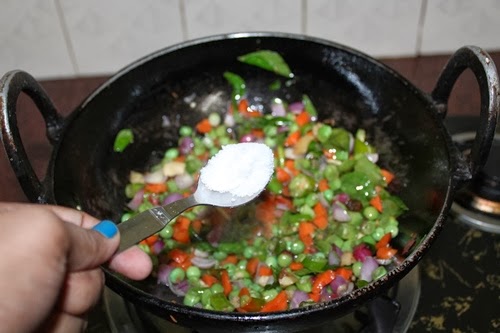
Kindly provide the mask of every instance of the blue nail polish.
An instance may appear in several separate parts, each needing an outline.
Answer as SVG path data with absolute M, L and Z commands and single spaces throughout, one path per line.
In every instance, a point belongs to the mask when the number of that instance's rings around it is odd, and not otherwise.
M 92 229 L 99 232 L 100 233 L 107 238 L 111 238 L 116 235 L 118 231 L 117 227 L 112 221 L 108 220 L 102 220 L 99 224 L 95 225 Z

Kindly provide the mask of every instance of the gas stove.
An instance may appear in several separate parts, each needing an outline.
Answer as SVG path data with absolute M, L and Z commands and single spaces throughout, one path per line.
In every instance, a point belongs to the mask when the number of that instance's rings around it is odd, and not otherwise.
M 498 309 L 500 290 L 500 206 L 500 170 L 497 169 L 500 164 L 500 135 L 495 140 L 486 166 L 473 182 L 458 193 L 448 220 L 442 232 L 430 250 L 417 266 L 383 296 L 375 299 L 349 314 L 306 332 L 357 332 L 361 333 L 398 332 L 454 332 L 458 333 L 493 332 L 500 332 L 500 313 Z M 87 333 L 128 332 L 155 332 L 186 333 L 191 331 L 138 309 L 107 288 L 102 296 L 102 302 L 90 316 Z M 477 127 L 478 119 L 474 117 L 449 117 L 444 121 L 458 147 L 465 155 L 469 152 Z

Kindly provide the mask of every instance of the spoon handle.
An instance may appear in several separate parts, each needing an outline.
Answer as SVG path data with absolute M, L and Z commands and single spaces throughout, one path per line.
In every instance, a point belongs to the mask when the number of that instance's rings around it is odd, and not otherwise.
M 120 243 L 118 253 L 136 244 L 154 234 L 160 231 L 173 219 L 187 209 L 191 207 L 199 204 L 192 195 L 164 206 L 158 206 L 140 213 L 117 225 L 120 232 Z

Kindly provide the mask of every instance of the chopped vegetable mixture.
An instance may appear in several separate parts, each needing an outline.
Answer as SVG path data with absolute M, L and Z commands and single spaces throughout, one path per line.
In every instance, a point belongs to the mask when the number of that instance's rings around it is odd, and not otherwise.
M 354 134 L 333 124 L 318 121 L 317 112 L 310 98 L 304 94 L 302 100 L 288 103 L 276 98 L 270 107 L 271 113 L 263 113 L 261 108 L 250 105 L 246 96 L 244 79 L 234 73 L 226 72 L 224 76 L 233 88 L 232 100 L 226 112 L 212 113 L 192 127 L 180 127 L 178 146 L 166 150 L 163 161 L 144 174 L 132 171 L 126 193 L 131 200 L 128 204 L 130 211 L 124 214 L 122 220 L 157 205 L 164 205 L 194 193 L 201 167 L 226 144 L 241 142 L 263 142 L 274 150 L 275 172 L 264 193 L 245 210 L 195 207 L 179 216 L 159 233 L 141 242 L 139 246 L 154 258 L 156 279 L 183 299 L 185 305 L 220 311 L 259 312 L 283 311 L 335 299 L 384 276 L 398 254 L 391 241 L 398 233 L 398 217 L 406 208 L 403 202 L 387 189 L 396 176 L 390 171 L 379 167 L 377 150 L 367 141 L 365 131 L 359 128 Z M 238 59 L 266 70 L 278 70 L 276 74 L 288 77 L 292 75 L 285 63 L 275 52 L 244 55 Z

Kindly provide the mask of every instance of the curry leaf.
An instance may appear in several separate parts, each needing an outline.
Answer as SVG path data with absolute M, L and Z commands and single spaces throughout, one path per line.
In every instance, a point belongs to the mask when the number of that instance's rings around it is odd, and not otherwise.
M 129 129 L 123 129 L 118 132 L 118 133 L 115 139 L 114 144 L 114 151 L 117 152 L 123 152 L 128 145 L 134 142 L 134 137 L 133 132 Z
M 274 51 L 266 50 L 262 50 L 250 53 L 238 57 L 238 60 L 244 63 L 262 68 L 262 69 L 270 71 L 282 76 L 289 78 L 293 77 L 293 74 L 290 69 L 288 65 L 281 56 L 280 54 Z

